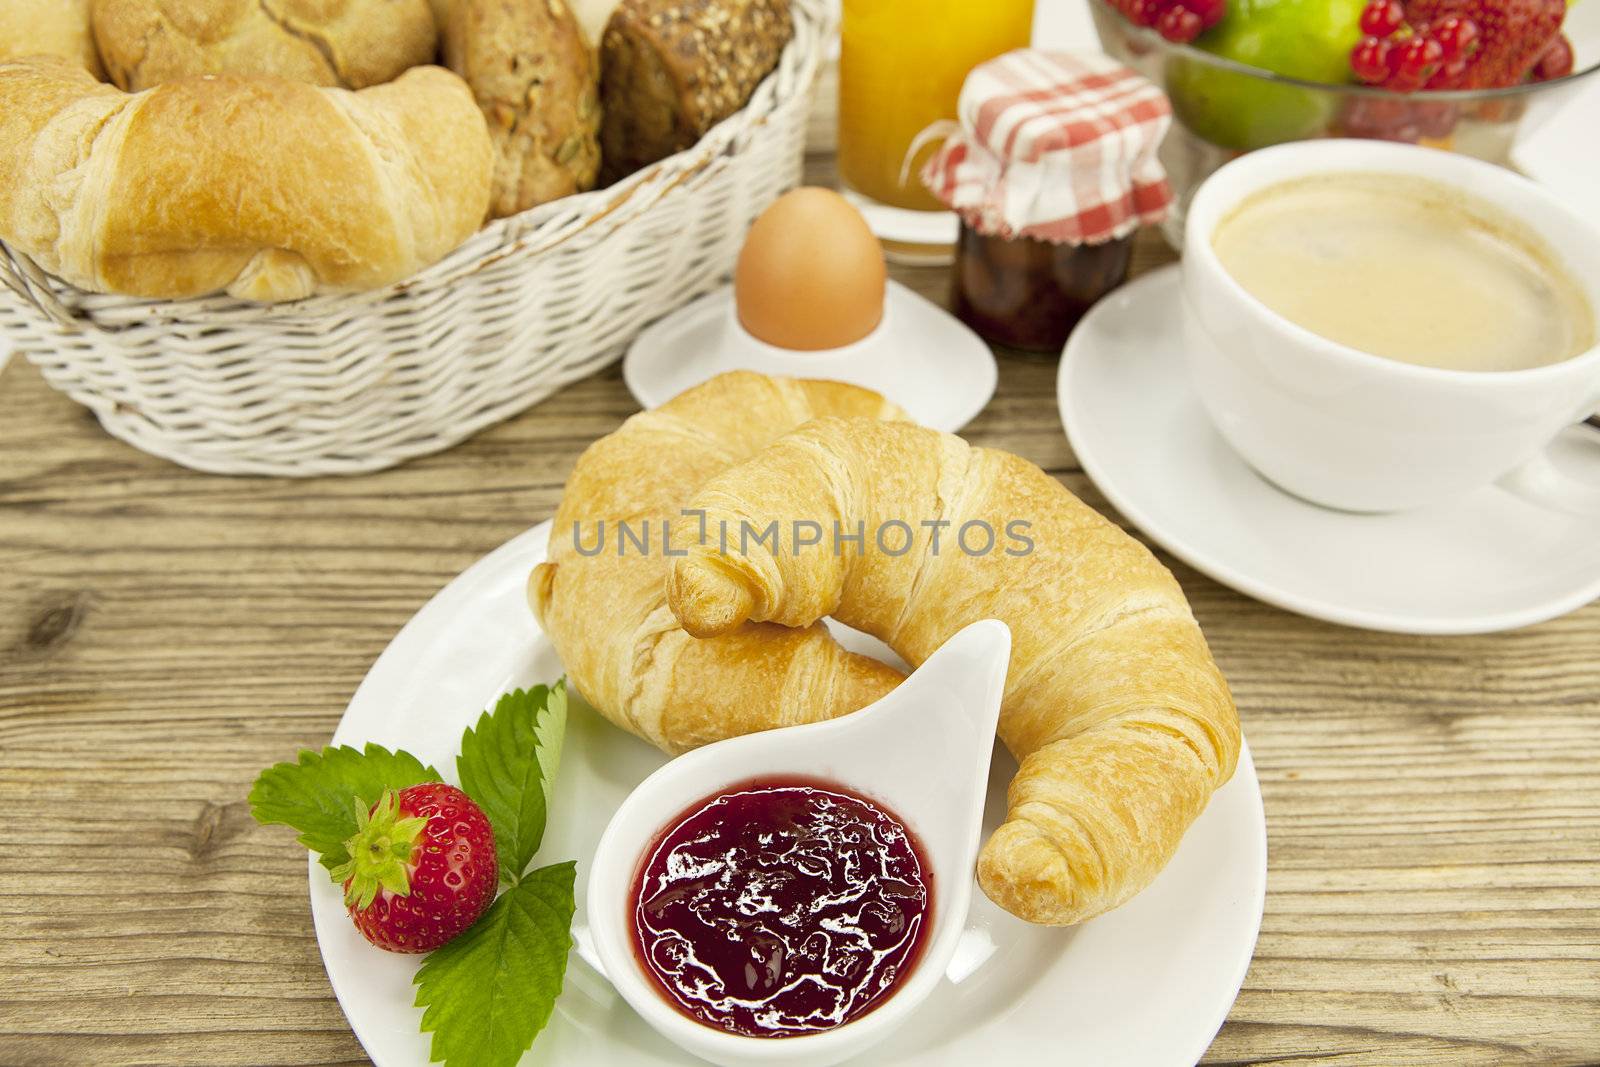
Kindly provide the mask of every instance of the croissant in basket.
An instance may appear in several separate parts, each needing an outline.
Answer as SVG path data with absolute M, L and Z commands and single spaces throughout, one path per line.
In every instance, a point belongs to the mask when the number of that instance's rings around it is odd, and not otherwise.
M 484 120 L 464 82 L 436 66 L 413 68 L 394 82 L 353 93 L 269 77 L 185 79 L 132 95 L 98 82 L 77 64 L 47 56 L 0 64 L 0 239 L 79 289 L 176 299 L 222 291 L 252 301 L 294 300 L 316 292 L 372 289 L 400 280 L 444 256 L 479 228 L 488 206 L 493 155 Z

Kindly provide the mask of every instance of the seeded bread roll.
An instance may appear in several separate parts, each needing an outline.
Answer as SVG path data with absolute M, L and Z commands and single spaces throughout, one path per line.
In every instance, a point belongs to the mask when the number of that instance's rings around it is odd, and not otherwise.
M 93 0 L 94 35 L 111 80 L 125 90 L 137 91 L 184 77 L 221 73 L 274 75 L 311 84 L 357 89 L 390 81 L 411 67 L 432 62 L 437 48 L 437 32 L 430 0 Z
M 601 47 L 602 157 L 606 177 L 613 181 L 692 145 L 710 128 L 744 106 L 760 82 L 773 70 L 794 29 L 787 0 L 623 0 L 608 22 Z
M 454 0 L 448 13 L 444 38 L 446 64 L 466 80 L 486 118 L 496 155 L 491 216 L 509 216 L 554 199 L 593 188 L 598 174 L 600 113 L 597 62 L 570 7 L 562 0 Z
M 54 55 L 80 63 L 97 78 L 105 76 L 93 39 L 90 18 L 90 0 L 0 0 L 0 60 L 38 54 Z

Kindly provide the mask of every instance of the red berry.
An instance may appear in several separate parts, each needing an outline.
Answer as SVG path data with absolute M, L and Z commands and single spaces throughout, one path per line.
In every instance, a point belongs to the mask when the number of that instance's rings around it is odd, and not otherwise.
M 1179 42 L 1189 41 L 1221 20 L 1226 14 L 1228 0 L 1111 0 L 1116 9 L 1135 25 L 1155 28 L 1169 39 Z
M 1476 23 L 1471 19 L 1458 16 L 1446 16 L 1433 25 L 1431 36 L 1438 41 L 1444 51 L 1443 56 L 1446 63 L 1470 56 L 1476 48 L 1480 31 Z
M 1360 27 L 1365 34 L 1380 38 L 1387 37 L 1399 29 L 1404 20 L 1404 9 L 1398 0 L 1370 0 L 1360 15 Z
M 1399 47 L 1400 58 L 1395 76 L 1405 84 L 1414 87 L 1419 87 L 1428 81 L 1438 70 L 1444 56 L 1443 48 L 1437 40 L 1424 36 L 1414 36 Z
M 1165 0 L 1131 0 L 1128 11 L 1128 17 L 1135 25 L 1147 27 L 1154 26 L 1166 5 Z
M 1469 62 L 1459 88 L 1472 89 L 1508 87 L 1522 83 L 1534 69 L 1560 32 L 1567 8 L 1566 0 L 1405 0 L 1406 14 L 1418 23 L 1424 20 L 1441 23 L 1450 16 L 1472 21 L 1477 28 L 1470 46 Z
M 492 903 L 499 882 L 493 829 L 480 807 L 459 788 L 438 783 L 428 783 L 386 793 L 370 811 L 359 812 L 359 831 L 345 844 L 351 859 L 331 873 L 344 884 L 346 905 L 357 928 L 373 945 L 395 952 L 424 953 L 449 942 L 470 927 Z
M 1456 58 L 1443 64 L 1425 86 L 1429 90 L 1434 91 L 1455 90 L 1461 87 L 1468 64 L 1467 58 Z
M 1566 35 L 1559 35 L 1541 56 L 1532 71 L 1531 76 L 1534 81 L 1547 81 L 1567 76 L 1573 72 L 1575 61 L 1572 45 Z
M 1204 28 L 1208 29 L 1220 22 L 1227 12 L 1227 0 L 1185 0 L 1185 5 L 1199 17 Z
M 1391 48 L 1388 42 L 1377 36 L 1367 36 L 1353 49 L 1351 57 L 1351 67 L 1357 78 L 1363 82 L 1370 84 L 1381 84 L 1389 78 L 1388 58 Z
M 1383 84 L 1384 87 L 1396 92 L 1410 92 L 1420 88 L 1420 84 L 1413 83 L 1403 68 L 1407 40 L 1393 43 L 1386 54 L 1387 77 Z
M 1176 43 L 1187 43 L 1195 39 L 1203 29 L 1201 17 L 1186 7 L 1175 4 L 1158 17 L 1157 28 L 1163 37 Z

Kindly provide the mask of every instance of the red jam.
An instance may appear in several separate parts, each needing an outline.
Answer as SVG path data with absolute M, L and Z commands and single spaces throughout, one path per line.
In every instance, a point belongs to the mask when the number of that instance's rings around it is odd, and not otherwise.
M 1026 237 L 1006 238 L 984 235 L 963 223 L 953 276 L 952 311 L 988 341 L 1014 348 L 1059 355 L 1073 327 L 1096 301 L 1124 282 L 1128 274 L 1133 236 L 1094 245 L 1058 244 Z
M 717 1029 L 752 1037 L 790 1037 L 831 1029 L 875 1009 L 914 968 L 931 922 L 932 876 L 916 840 L 898 818 L 877 804 L 829 783 L 787 778 L 743 783 L 699 802 L 668 826 L 642 861 L 634 886 L 635 951 L 667 1000 L 692 1019 Z

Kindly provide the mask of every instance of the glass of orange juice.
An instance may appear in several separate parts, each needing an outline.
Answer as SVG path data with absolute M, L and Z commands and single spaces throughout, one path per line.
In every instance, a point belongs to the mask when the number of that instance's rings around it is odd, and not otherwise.
M 843 0 L 842 47 L 839 79 L 838 168 L 848 190 L 879 205 L 918 212 L 944 212 L 943 206 L 922 186 L 917 173 L 937 147 L 938 139 L 921 148 L 908 166 L 907 153 L 917 135 L 935 121 L 956 119 L 958 96 L 968 72 L 983 61 L 1030 43 L 1035 0 Z

